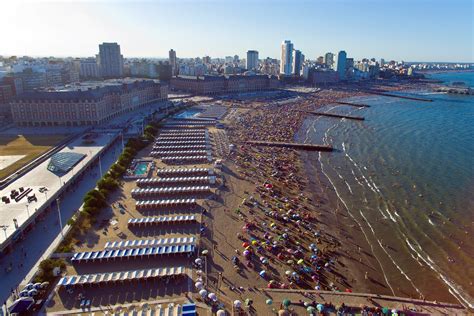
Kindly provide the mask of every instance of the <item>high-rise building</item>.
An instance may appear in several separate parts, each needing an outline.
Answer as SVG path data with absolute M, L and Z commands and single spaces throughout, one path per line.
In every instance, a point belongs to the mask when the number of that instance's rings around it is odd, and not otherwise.
M 258 65 L 258 51 L 252 50 L 251 50 L 247 51 L 246 67 L 248 70 L 257 69 Z
M 115 78 L 123 76 L 123 57 L 120 51 L 120 46 L 116 43 L 104 43 L 99 45 L 99 63 L 101 75 L 106 78 Z
M 177 66 L 176 53 L 177 52 L 172 49 L 169 52 L 169 64 L 171 65 L 172 69 L 172 76 L 178 75 L 177 74 L 177 70 L 178 70 Z
M 206 64 L 211 64 L 211 60 L 210 56 L 204 56 L 203 59 L 203 63 Z
M 324 62 L 325 62 L 327 68 L 332 69 L 333 69 L 334 63 L 334 54 L 330 52 L 329 52 L 325 54 Z
M 345 80 L 346 66 L 347 55 L 345 51 L 340 51 L 338 54 L 337 61 L 336 70 L 339 76 L 340 81 L 341 80 Z
M 293 57 L 292 74 L 296 75 L 294 76 L 298 76 L 300 75 L 303 62 L 303 55 L 300 50 L 293 50 Z
M 239 56 L 238 55 L 234 55 L 233 60 L 234 63 L 239 63 Z
M 292 72 L 293 58 L 293 45 L 290 40 L 285 40 L 281 45 L 281 52 L 280 69 L 280 73 L 285 75 L 290 76 Z

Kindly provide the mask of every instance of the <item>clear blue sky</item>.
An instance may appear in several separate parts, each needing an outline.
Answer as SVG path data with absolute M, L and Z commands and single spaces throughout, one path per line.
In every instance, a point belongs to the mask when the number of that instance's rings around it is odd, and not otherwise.
M 2 35 L 0 39 L 0 55 L 60 56 L 92 56 L 97 54 L 99 42 L 119 42 L 124 57 L 166 57 L 170 48 L 176 49 L 178 57 L 245 55 L 246 50 L 253 49 L 260 51 L 260 58 L 269 57 L 279 58 L 281 40 L 289 39 L 311 60 L 329 51 L 334 52 L 345 49 L 349 57 L 357 58 L 369 57 L 411 61 L 474 61 L 474 25 L 473 0 L 322 0 L 302 1 L 294 0 L 280 1 L 261 0 L 249 1 L 245 0 L 129 1 L 36 1 L 10 0 L 1 4 L 0 28 Z

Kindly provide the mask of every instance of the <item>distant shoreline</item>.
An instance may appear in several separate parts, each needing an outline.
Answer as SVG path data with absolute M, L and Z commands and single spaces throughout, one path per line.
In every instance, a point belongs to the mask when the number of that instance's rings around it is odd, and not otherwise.
M 463 73 L 474 72 L 474 69 L 464 69 L 466 70 L 458 69 L 454 69 L 450 70 L 417 70 L 418 73 L 427 74 L 434 74 L 451 73 Z

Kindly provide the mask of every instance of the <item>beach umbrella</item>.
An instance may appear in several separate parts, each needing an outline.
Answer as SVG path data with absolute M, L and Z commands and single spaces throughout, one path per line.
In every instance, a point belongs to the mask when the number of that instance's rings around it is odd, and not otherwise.
M 316 308 L 317 308 L 319 312 L 323 312 L 322 311 L 324 308 L 325 307 L 321 304 L 317 304 Z
M 217 297 L 215 293 L 209 293 L 208 296 L 208 298 L 214 301 L 217 301 Z
M 25 289 L 29 290 L 33 289 L 34 285 L 33 283 L 28 283 L 25 287 Z
M 382 313 L 384 314 L 388 314 L 389 312 L 389 308 L 385 307 L 382 308 Z
M 266 273 L 266 271 L 265 270 L 261 270 L 259 273 L 259 274 L 262 278 L 265 277 Z
M 315 308 L 312 306 L 308 306 L 307 309 L 308 313 L 312 314 L 313 313 L 315 312 Z
M 256 245 L 259 243 L 255 240 L 252 240 L 251 243 L 252 245 Z
M 208 250 L 206 249 L 201 252 L 203 256 L 204 255 L 207 255 L 208 254 Z
M 317 285 L 316 287 L 315 285 L 315 290 L 319 290 L 318 291 L 321 289 L 319 285 Z
M 291 265 L 295 262 L 294 261 L 290 259 L 290 260 L 287 261 L 287 264 Z
M 318 280 L 318 276 L 316 275 L 312 275 L 311 277 L 313 281 L 317 281 Z
M 219 310 L 217 311 L 216 316 L 226 316 L 226 312 L 225 311 L 221 309 L 222 310 Z
M 194 262 L 198 265 L 201 265 L 202 263 L 202 259 L 198 258 L 196 258 Z
M 352 293 L 352 290 L 347 288 L 346 287 L 345 292 L 350 293 Z
M 38 293 L 39 292 L 35 289 L 30 290 L 28 292 L 28 296 L 32 297 L 37 295 Z
M 284 273 L 288 276 L 291 275 L 291 271 L 289 270 L 288 270 Z
M 201 290 L 203 287 L 203 283 L 201 282 L 197 282 L 196 281 L 195 286 L 198 290 Z
M 246 257 L 250 255 L 250 251 L 249 250 L 245 250 L 243 253 L 244 256 Z
M 148 311 L 150 308 L 149 304 L 147 303 L 142 303 L 141 306 L 142 311 Z
M 20 297 L 27 297 L 28 295 L 28 290 L 24 289 L 26 290 L 21 291 L 19 294 Z
M 242 302 L 239 300 L 235 300 L 233 303 L 236 308 L 240 308 L 242 306 Z
M 272 305 L 273 303 L 274 302 L 270 299 L 267 299 L 266 302 L 267 305 Z
M 283 306 L 288 307 L 291 303 L 292 302 L 288 299 L 284 299 L 282 302 Z
M 199 294 L 203 297 L 205 297 L 207 295 L 207 291 L 205 289 L 201 289 L 199 292 Z
M 42 287 L 41 283 L 35 283 L 34 285 L 34 289 L 41 289 Z
M 42 284 L 41 282 L 41 287 L 44 288 L 48 287 L 49 286 L 49 282 L 43 282 Z
M 297 264 L 299 264 L 300 265 L 304 263 L 304 260 L 303 259 L 299 259 L 297 262 Z
M 244 242 L 242 245 L 243 248 L 245 248 L 249 246 L 250 244 L 248 242 Z

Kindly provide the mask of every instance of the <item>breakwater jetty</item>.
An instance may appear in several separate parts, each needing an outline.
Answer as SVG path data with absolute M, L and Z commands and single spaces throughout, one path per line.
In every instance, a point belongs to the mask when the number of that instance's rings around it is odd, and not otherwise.
M 364 91 L 367 93 L 371 94 L 397 98 L 404 99 L 419 101 L 428 102 L 434 102 L 432 101 L 434 100 L 425 98 L 417 97 L 405 96 L 389 93 L 385 92 L 371 91 Z
M 326 145 L 309 144 L 301 143 L 293 143 L 281 142 L 261 141 L 246 141 L 243 143 L 248 144 L 260 146 L 275 147 L 281 147 L 297 149 L 301 150 L 314 151 L 333 151 L 333 147 Z
M 337 114 L 328 113 L 309 111 L 301 111 L 309 114 L 321 116 L 333 117 L 338 118 L 342 118 L 354 120 L 359 120 L 361 121 L 366 119 L 364 117 L 352 116 Z
M 337 104 L 353 106 L 358 107 L 370 107 L 370 105 L 366 104 L 361 104 L 349 102 L 339 101 L 333 101 L 330 103 L 333 103 Z

